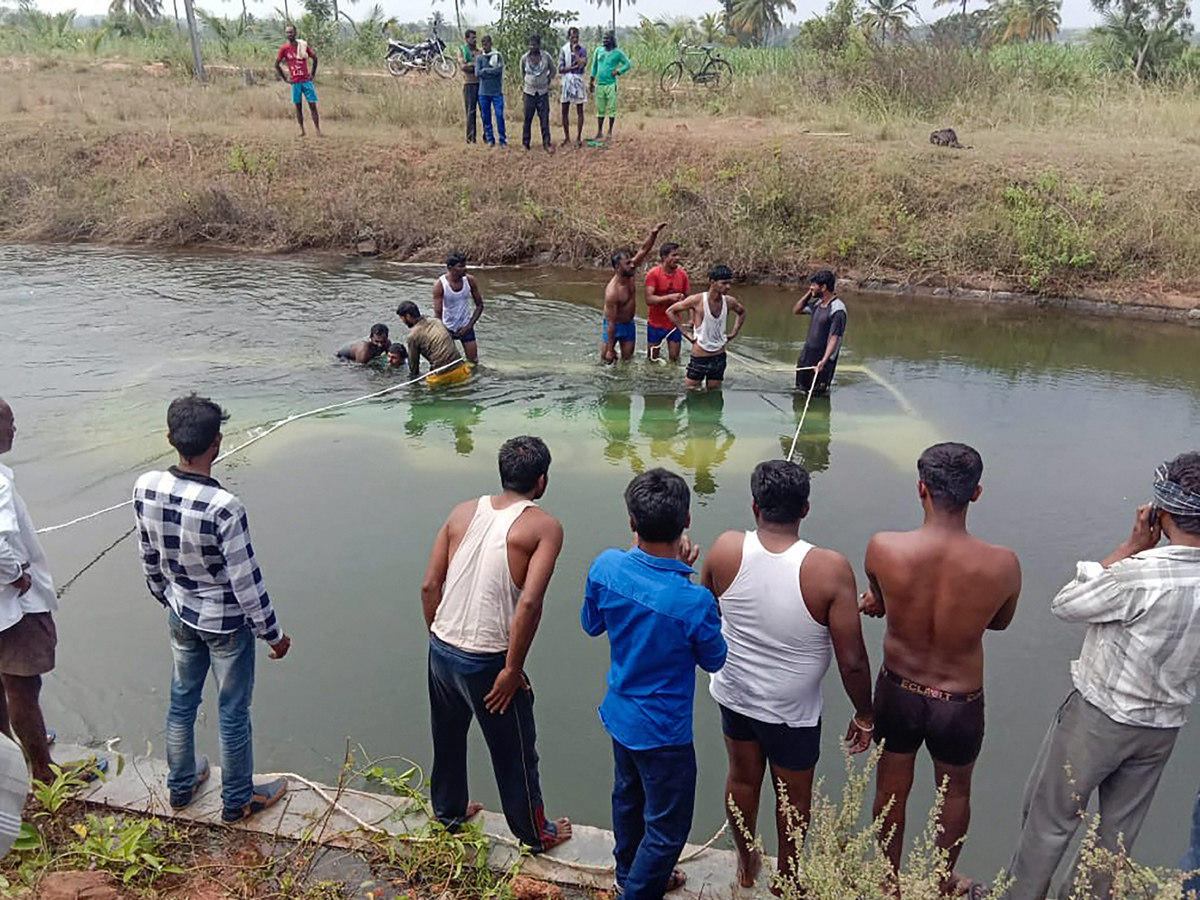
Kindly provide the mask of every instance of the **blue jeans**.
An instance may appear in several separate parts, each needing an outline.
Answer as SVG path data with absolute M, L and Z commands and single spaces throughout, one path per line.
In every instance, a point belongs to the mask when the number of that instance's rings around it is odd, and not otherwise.
M 1181 868 L 1186 872 L 1200 870 L 1200 793 L 1198 793 L 1193 813 L 1191 832 L 1191 845 L 1181 864 Z M 1200 874 L 1195 874 L 1184 883 L 1184 892 L 1200 892 Z
M 173 798 L 188 800 L 195 780 L 196 766 L 194 726 L 208 672 L 211 668 L 218 690 L 218 713 L 221 754 L 223 806 L 227 810 L 240 809 L 251 801 L 253 788 L 253 764 L 250 708 L 255 672 L 255 640 L 248 624 L 227 635 L 199 631 L 185 624 L 172 610 L 168 616 L 173 663 L 170 704 L 167 721 L 166 738 L 169 771 L 168 788 Z
M 503 715 L 487 711 L 484 700 L 505 664 L 506 653 L 474 653 L 457 648 L 430 635 L 428 682 L 434 757 L 430 783 L 431 801 L 438 820 L 449 829 L 462 824 L 468 803 L 467 736 L 472 719 L 477 718 L 488 747 L 506 821 L 515 836 L 535 853 L 544 850 L 544 839 L 553 835 L 553 827 L 546 822 L 540 789 L 532 690 L 518 690 Z
M 496 128 L 501 146 L 506 146 L 506 136 L 504 102 L 504 96 L 501 94 L 486 96 L 478 96 L 478 102 L 483 125 L 484 139 L 485 143 L 492 145 L 496 144 L 492 122 L 492 112 L 494 108 L 496 119 Z
M 624 900 L 662 900 L 672 873 L 686 842 L 693 816 L 697 771 L 694 746 L 690 744 L 638 751 L 627 748 L 614 739 L 614 784 L 612 802 L 616 866 L 615 878 Z

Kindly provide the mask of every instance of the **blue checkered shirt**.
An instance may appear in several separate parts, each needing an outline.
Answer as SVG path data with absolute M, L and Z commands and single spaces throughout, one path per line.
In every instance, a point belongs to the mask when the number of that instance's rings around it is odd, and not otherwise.
M 245 509 L 239 498 L 221 487 L 217 480 L 172 468 L 166 472 L 156 471 L 143 474 L 134 485 L 133 500 L 143 565 L 150 593 L 172 609 L 185 624 L 208 633 L 231 633 L 247 622 L 255 635 L 273 645 L 282 635 L 251 546 Z

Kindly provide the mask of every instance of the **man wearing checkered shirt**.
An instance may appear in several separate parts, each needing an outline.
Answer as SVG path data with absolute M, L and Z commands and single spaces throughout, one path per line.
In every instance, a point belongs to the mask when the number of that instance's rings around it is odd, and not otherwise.
M 211 477 L 211 468 L 220 451 L 225 413 L 214 401 L 193 394 L 173 400 L 168 409 L 168 440 L 179 453 L 179 463 L 166 471 L 147 472 L 137 480 L 133 495 L 143 565 L 150 593 L 167 608 L 173 661 L 170 707 L 167 722 L 168 785 L 172 809 L 188 806 L 209 774 L 208 759 L 195 755 L 194 724 L 210 667 L 217 684 L 222 773 L 223 820 L 237 822 L 276 803 L 288 788 L 285 778 L 254 786 L 250 712 L 255 662 L 255 637 L 271 646 L 270 659 L 282 659 L 292 643 L 279 627 L 254 556 L 245 510 L 240 500 Z
M 1088 624 L 1079 658 L 1070 666 L 1074 688 L 1057 712 L 1026 787 L 1020 842 L 1008 872 L 1014 880 L 1007 900 L 1043 900 L 1056 869 L 1085 814 L 1092 791 L 1099 791 L 1099 844 L 1105 849 L 1131 851 L 1195 694 L 1200 673 L 1200 454 L 1192 451 L 1163 464 L 1155 473 L 1152 502 L 1138 508 L 1131 536 L 1101 562 L 1078 562 L 1076 577 L 1051 601 L 1051 611 L 1064 622 Z M 1108 897 L 1112 893 L 1109 877 L 1095 873 L 1090 885 L 1077 885 L 1074 866 L 1058 896 Z M 1157 546 L 1164 536 L 1169 545 Z

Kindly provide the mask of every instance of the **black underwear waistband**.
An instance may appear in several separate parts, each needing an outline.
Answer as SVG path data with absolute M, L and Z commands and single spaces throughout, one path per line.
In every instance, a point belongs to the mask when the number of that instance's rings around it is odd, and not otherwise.
M 905 690 L 930 699 L 955 703 L 969 703 L 977 700 L 982 697 L 984 692 L 982 688 L 963 693 L 946 691 L 941 689 L 920 684 L 893 672 L 885 666 L 880 669 L 880 676 Z

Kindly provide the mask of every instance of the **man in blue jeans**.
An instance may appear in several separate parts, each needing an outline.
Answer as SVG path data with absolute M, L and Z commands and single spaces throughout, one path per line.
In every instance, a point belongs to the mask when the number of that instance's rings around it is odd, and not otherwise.
M 482 53 L 476 56 L 475 62 L 476 72 L 479 79 L 479 91 L 478 102 L 483 123 L 484 141 L 490 146 L 495 146 L 497 134 L 502 147 L 507 146 L 506 139 L 505 114 L 503 89 L 504 59 L 500 51 L 493 49 L 491 35 L 485 35 L 481 41 Z M 493 132 L 492 119 L 493 111 L 495 115 L 495 132 Z
M 581 617 L 584 631 L 593 637 L 608 632 L 611 658 L 607 692 L 598 713 L 612 740 L 614 757 L 613 820 L 615 837 L 616 889 L 624 900 L 655 900 L 685 884 L 684 872 L 675 869 L 692 824 L 697 770 L 691 730 L 696 666 L 713 673 L 724 665 L 727 649 L 714 596 L 706 589 L 689 581 L 698 552 L 684 533 L 690 522 L 690 494 L 684 479 L 664 469 L 653 469 L 634 478 L 624 493 L 636 545 L 631 551 L 607 550 L 594 561 L 588 575 Z
M 254 786 L 250 710 L 255 668 L 255 637 L 271 646 L 270 659 L 282 659 L 292 644 L 279 627 L 251 546 L 245 509 L 240 500 L 211 477 L 211 468 L 220 451 L 225 413 L 214 401 L 193 394 L 175 399 L 168 408 L 168 439 L 179 455 L 178 464 L 167 471 L 147 472 L 136 481 L 133 497 L 143 567 L 150 593 L 168 610 L 173 669 L 166 735 L 171 808 L 178 810 L 189 806 L 209 774 L 208 760 L 195 754 L 194 726 L 208 672 L 211 668 L 218 688 L 218 714 L 221 745 L 223 820 L 232 824 L 274 805 L 287 790 L 285 778 Z

